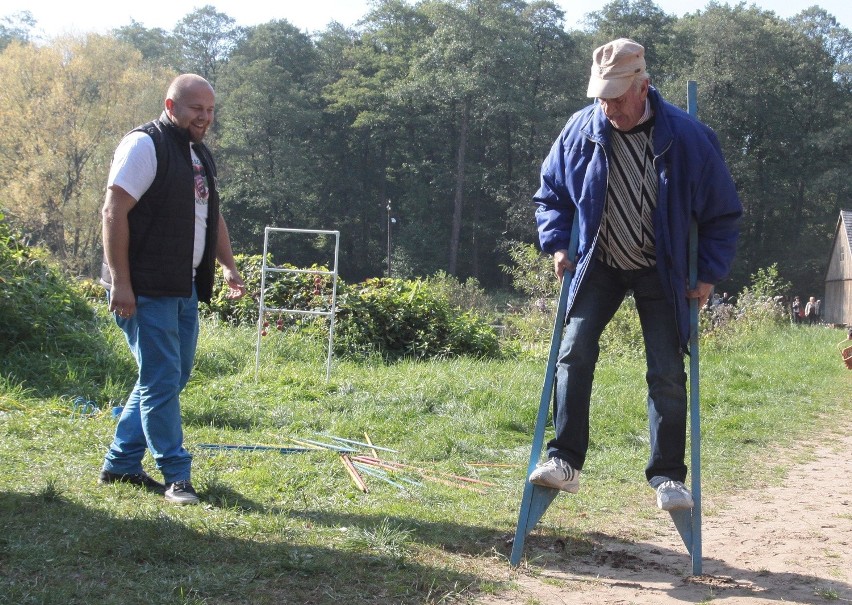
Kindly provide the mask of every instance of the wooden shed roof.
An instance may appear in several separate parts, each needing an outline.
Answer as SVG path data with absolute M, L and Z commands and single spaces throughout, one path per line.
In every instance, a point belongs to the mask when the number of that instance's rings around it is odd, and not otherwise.
M 849 244 L 851 250 L 852 248 L 852 211 L 844 210 L 840 210 L 840 220 L 842 224 L 840 227 L 841 229 L 845 229 L 847 236 L 847 241 Z

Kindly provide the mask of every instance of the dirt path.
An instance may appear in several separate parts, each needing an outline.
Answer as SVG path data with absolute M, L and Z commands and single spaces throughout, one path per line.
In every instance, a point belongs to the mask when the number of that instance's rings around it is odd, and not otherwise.
M 590 554 L 561 557 L 559 564 L 532 565 L 527 569 L 505 572 L 517 589 L 477 600 L 477 605 L 521 605 L 544 604 L 594 605 L 603 604 L 636 605 L 664 605 L 690 603 L 720 603 L 729 605 L 852 603 L 852 431 L 838 429 L 813 448 L 813 454 L 803 463 L 794 463 L 783 485 L 737 493 L 710 495 L 704 494 L 702 534 L 703 554 L 701 576 L 691 577 L 692 563 L 670 519 L 662 514 L 654 522 L 656 539 L 646 542 L 631 542 L 608 536 L 593 536 L 594 548 Z

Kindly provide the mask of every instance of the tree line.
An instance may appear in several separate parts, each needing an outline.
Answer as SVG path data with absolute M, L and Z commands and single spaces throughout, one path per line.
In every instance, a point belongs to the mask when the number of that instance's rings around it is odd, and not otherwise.
M 217 92 L 217 121 L 209 141 L 217 159 L 224 206 L 236 252 L 260 254 L 265 226 L 341 231 L 340 271 L 349 283 L 392 271 L 395 277 L 427 276 L 443 270 L 462 279 L 473 277 L 486 287 L 505 287 L 512 246 L 536 243 L 531 197 L 537 188 L 540 163 L 570 114 L 590 102 L 585 96 L 592 49 L 614 37 L 630 37 L 644 44 L 653 84 L 669 100 L 685 108 L 687 80 L 698 82 L 698 117 L 717 131 L 745 208 L 737 260 L 726 290 L 737 291 L 758 268 L 777 264 L 779 273 L 800 291 L 820 292 L 838 211 L 852 206 L 852 122 L 852 34 L 816 5 L 787 20 L 753 6 L 710 3 L 702 10 L 679 18 L 666 13 L 650 0 L 617 0 L 586 16 L 582 29 L 568 29 L 556 4 L 541 0 L 377 0 L 353 29 L 334 23 L 311 35 L 282 19 L 244 28 L 210 4 L 185 15 L 170 32 L 132 22 L 109 33 L 34 40 L 35 23 L 27 12 L 0 18 L 0 211 L 34 243 L 43 244 L 74 273 L 96 276 L 100 263 L 100 211 L 111 154 L 123 133 L 159 114 L 165 87 L 176 72 L 197 72 L 211 81 Z M 285 245 L 282 262 L 311 265 L 324 242 L 303 240 Z

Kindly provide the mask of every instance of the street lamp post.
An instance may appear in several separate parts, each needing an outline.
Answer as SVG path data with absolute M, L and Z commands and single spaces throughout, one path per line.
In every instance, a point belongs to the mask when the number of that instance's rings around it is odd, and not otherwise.
M 392 250 L 391 227 L 393 220 L 391 216 L 391 212 L 392 208 L 390 198 L 387 203 L 387 273 L 387 277 L 390 278 L 391 276 L 391 256 Z

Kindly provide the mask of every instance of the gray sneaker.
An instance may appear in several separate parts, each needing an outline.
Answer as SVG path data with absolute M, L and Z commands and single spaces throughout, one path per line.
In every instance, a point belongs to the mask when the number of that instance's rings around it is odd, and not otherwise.
M 199 503 L 199 498 L 189 480 L 170 483 L 165 492 L 165 500 L 170 503 L 182 505 L 190 505 Z
M 531 474 L 529 478 L 530 483 L 541 486 L 553 488 L 572 493 L 577 493 L 579 490 L 579 481 L 580 471 L 572 468 L 569 463 L 559 458 L 552 457 L 546 462 L 539 465 Z
M 694 502 L 690 491 L 686 488 L 682 482 L 669 480 L 662 483 L 656 488 L 657 498 L 657 506 L 665 511 L 693 509 Z

